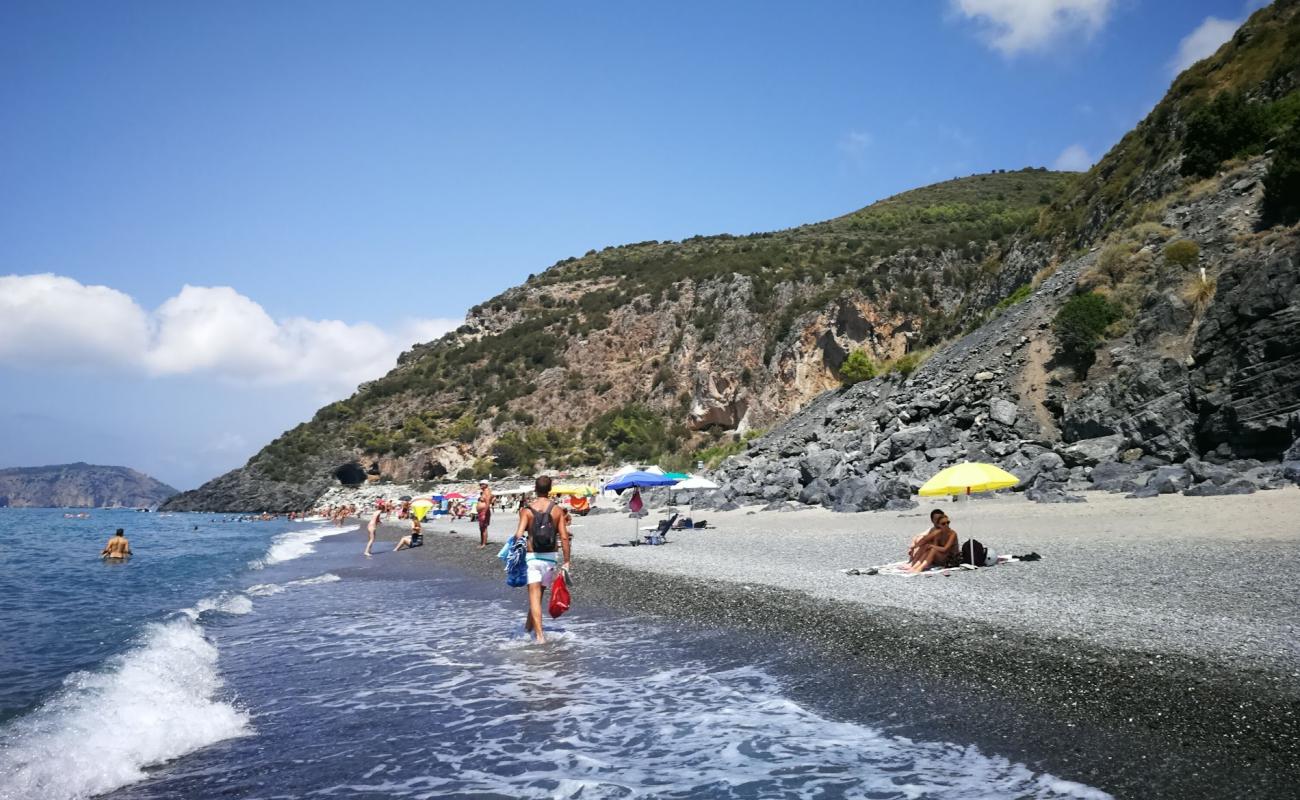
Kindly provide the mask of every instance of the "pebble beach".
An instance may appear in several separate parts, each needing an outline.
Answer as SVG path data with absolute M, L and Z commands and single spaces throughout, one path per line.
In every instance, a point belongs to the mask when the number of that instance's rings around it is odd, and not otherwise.
M 1086 503 L 1045 506 L 1011 495 L 942 504 L 957 531 L 1005 554 L 1040 553 L 1042 560 L 940 576 L 846 575 L 841 570 L 886 564 L 901 558 L 911 537 L 925 529 L 928 505 L 910 511 L 839 514 L 816 508 L 796 512 L 700 511 L 711 529 L 673 532 L 664 546 L 628 546 L 634 530 L 661 518 L 660 508 L 638 521 L 608 509 L 573 521 L 577 606 L 588 603 L 696 626 L 753 632 L 763 648 L 782 647 L 794 661 L 815 660 L 814 701 L 847 710 L 863 702 L 929 703 L 925 724 L 953 726 L 951 733 L 1060 770 L 1063 761 L 1090 765 L 1079 777 L 1121 796 L 1283 797 L 1300 769 L 1300 654 L 1296 612 L 1300 573 L 1300 527 L 1287 523 L 1300 513 L 1300 489 L 1289 488 L 1239 497 L 1194 498 L 1174 495 L 1138 500 L 1091 492 Z M 473 524 L 438 518 L 425 525 L 428 546 L 409 554 L 501 581 L 495 550 L 512 531 L 513 514 L 496 515 L 490 551 L 479 550 Z M 934 693 L 998 703 L 997 719 L 946 712 Z M 380 537 L 395 541 L 404 527 L 387 523 Z

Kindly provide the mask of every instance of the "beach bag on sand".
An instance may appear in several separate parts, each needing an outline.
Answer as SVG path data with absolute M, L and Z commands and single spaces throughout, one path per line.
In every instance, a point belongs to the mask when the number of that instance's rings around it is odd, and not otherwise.
M 961 546 L 961 564 L 972 564 L 979 567 L 988 565 L 988 558 L 989 552 L 987 548 L 977 540 L 969 539 Z
M 526 542 L 522 537 L 518 537 L 514 540 L 506 560 L 506 581 L 508 586 L 515 587 L 527 586 L 527 567 L 526 563 L 527 551 Z
M 551 588 L 551 594 L 548 611 L 552 618 L 558 618 L 570 608 L 571 598 L 563 571 L 554 578 Z

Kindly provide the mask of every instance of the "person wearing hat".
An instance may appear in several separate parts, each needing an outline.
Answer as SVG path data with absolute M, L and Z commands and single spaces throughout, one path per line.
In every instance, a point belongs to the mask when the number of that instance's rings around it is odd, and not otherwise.
M 477 504 L 477 512 L 480 537 L 480 550 L 488 545 L 488 528 L 490 523 L 492 503 L 494 498 L 493 494 L 486 479 L 479 480 L 480 493 Z

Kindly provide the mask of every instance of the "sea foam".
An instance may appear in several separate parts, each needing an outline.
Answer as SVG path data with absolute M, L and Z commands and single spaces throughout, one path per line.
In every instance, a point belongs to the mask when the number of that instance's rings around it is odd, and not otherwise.
M 331 525 L 322 525 L 293 531 L 277 536 L 273 541 L 265 556 L 249 565 L 252 568 L 257 569 L 299 558 L 314 552 L 316 543 L 329 536 L 349 532 L 353 528 L 339 527 Z
M 218 653 L 192 618 L 183 616 L 147 627 L 138 646 L 110 660 L 98 671 L 72 673 L 58 692 L 37 709 L 0 730 L 0 797 L 4 800 L 47 800 L 91 797 L 145 778 L 143 770 L 222 740 L 250 733 L 249 715 L 217 697 L 222 684 L 217 668 Z

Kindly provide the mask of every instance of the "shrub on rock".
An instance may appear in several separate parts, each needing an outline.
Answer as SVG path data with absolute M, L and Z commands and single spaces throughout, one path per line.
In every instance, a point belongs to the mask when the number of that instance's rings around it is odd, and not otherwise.
M 840 370 L 843 386 L 850 386 L 877 376 L 877 366 L 863 350 L 855 350 L 847 356 Z
M 1069 360 L 1086 367 L 1091 365 L 1095 349 L 1100 344 L 1105 329 L 1120 317 L 1118 307 L 1096 291 L 1076 295 L 1064 304 L 1054 318 L 1053 327 L 1063 355 Z
M 1168 262 L 1182 267 L 1189 267 L 1195 265 L 1199 257 L 1200 249 L 1196 242 L 1189 240 L 1178 240 L 1167 245 L 1164 250 L 1165 257 Z

